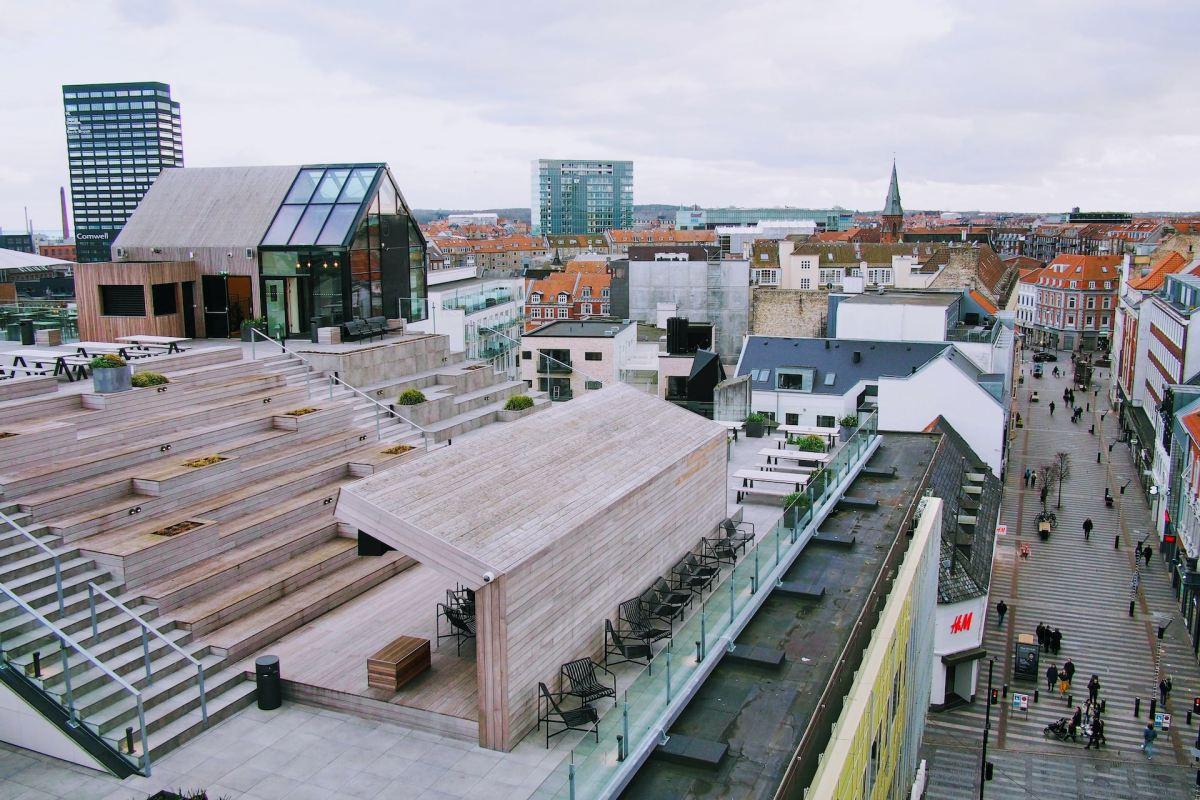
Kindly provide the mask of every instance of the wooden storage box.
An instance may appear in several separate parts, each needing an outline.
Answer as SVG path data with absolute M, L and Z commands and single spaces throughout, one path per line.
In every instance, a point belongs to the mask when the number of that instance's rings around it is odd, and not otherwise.
M 430 640 L 415 637 L 401 636 L 373 655 L 367 660 L 368 680 L 368 687 L 382 689 L 394 692 L 416 676 L 429 669 L 431 664 Z

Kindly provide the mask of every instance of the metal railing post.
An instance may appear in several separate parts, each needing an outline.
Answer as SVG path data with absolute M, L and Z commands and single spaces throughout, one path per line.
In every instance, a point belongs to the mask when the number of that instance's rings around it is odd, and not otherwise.
M 702 603 L 701 610 L 700 627 L 701 661 L 706 657 L 706 607 Z
M 670 702 L 672 695 L 671 670 L 671 651 L 669 643 L 666 652 L 666 694 L 668 702 Z
M 752 588 L 752 593 L 757 593 L 760 584 L 759 577 L 759 557 L 758 548 L 756 547 L 754 551 L 754 582 Z
M 146 676 L 148 685 L 152 685 L 153 681 L 149 649 L 149 638 L 147 629 L 143 624 L 142 629 L 142 643 L 145 665 Z
M 95 593 L 92 585 L 89 581 L 88 590 L 88 594 L 92 634 L 93 638 L 98 638 L 98 629 L 97 616 L 95 602 Z
M 729 582 L 730 612 L 730 622 L 732 625 L 735 615 L 735 588 L 736 576 L 731 574 Z
M 623 717 L 623 732 L 626 751 L 628 753 L 629 740 L 628 697 L 627 689 L 624 694 L 623 707 L 622 713 Z
M 141 742 L 143 771 L 148 778 L 151 774 L 151 767 L 143 699 L 140 691 L 137 695 L 137 703 Z
M 331 400 L 333 399 L 334 385 L 334 377 L 331 372 L 329 376 L 329 399 Z
M 200 697 L 200 704 L 203 724 L 207 725 L 208 721 L 206 694 L 203 665 L 197 664 L 198 676 L 198 685 Z
M 65 686 L 65 693 L 70 721 L 73 723 L 76 721 L 76 713 L 73 700 L 73 691 L 70 676 L 70 668 L 67 650 L 67 645 L 65 640 L 59 637 L 60 653 Z
M 305 379 L 306 389 L 306 397 L 311 400 L 311 387 L 312 367 L 311 363 L 306 363 L 306 375 Z
M 381 427 L 379 409 L 379 405 L 374 405 L 375 413 L 375 427 L 376 431 L 377 441 L 381 441 Z
M 251 330 L 251 346 L 252 360 L 256 360 L 256 342 L 258 331 L 252 327 Z
M 60 560 L 57 556 L 53 559 L 55 574 L 55 579 L 56 589 L 60 619 L 65 615 L 65 606 L 62 586 L 61 565 Z
M 572 749 L 570 759 L 568 777 L 569 796 L 570 800 L 575 800 L 576 796 L 576 769 L 574 761 L 574 751 Z

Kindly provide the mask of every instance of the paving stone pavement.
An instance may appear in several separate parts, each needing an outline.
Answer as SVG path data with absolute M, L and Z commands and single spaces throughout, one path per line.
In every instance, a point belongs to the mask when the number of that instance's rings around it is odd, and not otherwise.
M 1118 442 L 1117 416 L 1105 397 L 1111 371 L 1105 370 L 1098 394 L 1076 392 L 1076 405 L 1089 409 L 1079 423 L 1072 423 L 1061 396 L 1068 383 L 1047 370 L 1045 379 L 1028 378 L 1018 390 L 1018 409 L 1025 423 L 1011 443 L 1001 520 L 1009 534 L 998 538 L 984 646 L 995 662 L 995 686 L 1040 696 L 1027 713 L 1011 711 L 1005 700 L 993 708 L 988 757 L 995 765 L 995 779 L 985 787 L 988 798 L 1191 798 L 1197 778 L 1190 751 L 1200 720 L 1188 725 L 1184 717 L 1191 698 L 1200 695 L 1200 673 L 1178 614 L 1165 563 L 1157 555 L 1140 571 L 1134 617 L 1128 615 L 1135 545 L 1147 539 L 1151 524 L 1148 507 L 1136 479 L 1122 496 L 1119 489 L 1136 474 L 1128 446 Z M 930 771 L 929 800 L 956 800 L 977 795 L 987 684 L 986 661 L 975 703 L 929 716 L 924 749 Z M 1037 683 L 1009 681 L 1017 633 L 1034 633 L 1039 621 L 1063 632 L 1061 652 L 1042 655 L 1040 669 L 1072 659 L 1077 669 L 1071 707 L 1057 692 L 1047 692 L 1044 677 Z M 1099 676 L 1108 744 L 1099 753 L 1043 736 L 1044 726 L 1060 717 L 1068 717 L 1087 697 L 1086 682 L 1093 673 Z M 1063 483 L 1060 509 L 1055 485 L 1047 501 L 1057 516 L 1057 528 L 1046 543 L 1037 538 L 1038 490 L 1023 487 L 1024 469 L 1050 463 L 1058 451 L 1070 453 L 1071 475 Z M 1166 708 L 1173 713 L 1173 728 L 1159 738 L 1153 763 L 1139 751 L 1150 699 L 1156 697 L 1155 656 L 1175 686 Z M 1003 628 L 997 627 L 994 606 L 1002 597 L 1010 608 Z M 1177 617 L 1162 641 L 1156 638 L 1157 621 Z M 1096 528 L 1085 542 L 1081 521 L 1090 516 Z M 1103 503 L 1105 485 L 1118 501 L 1110 511 Z M 1028 561 L 1019 558 L 1021 543 L 1030 546 Z M 1139 718 L 1133 716 L 1134 698 L 1143 700 Z M 1041 403 L 1028 403 L 1033 388 L 1039 390 Z M 1055 400 L 1057 413 L 1049 415 L 1048 401 Z M 1158 539 L 1149 538 L 1158 554 Z

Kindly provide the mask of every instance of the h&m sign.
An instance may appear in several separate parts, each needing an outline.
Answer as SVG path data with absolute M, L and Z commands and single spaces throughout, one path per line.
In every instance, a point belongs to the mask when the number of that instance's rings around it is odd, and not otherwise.
M 967 613 L 958 614 L 953 620 L 950 627 L 950 633 L 956 634 L 970 630 L 973 619 L 973 612 L 965 612 Z

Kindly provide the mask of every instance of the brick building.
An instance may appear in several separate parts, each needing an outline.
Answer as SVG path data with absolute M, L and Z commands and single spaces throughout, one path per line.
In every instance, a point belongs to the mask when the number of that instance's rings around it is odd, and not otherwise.
M 1055 258 L 1037 275 L 1035 315 L 1029 333 L 1034 344 L 1057 349 L 1107 350 L 1114 327 L 1122 257 L 1114 256 L 1060 255 Z
M 596 316 L 608 316 L 610 311 L 611 274 L 604 263 L 590 260 L 579 260 L 568 263 L 562 272 L 554 272 L 544 278 L 526 280 L 526 290 L 525 329 L 530 330 L 555 320 L 581 320 Z

